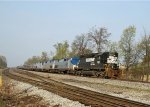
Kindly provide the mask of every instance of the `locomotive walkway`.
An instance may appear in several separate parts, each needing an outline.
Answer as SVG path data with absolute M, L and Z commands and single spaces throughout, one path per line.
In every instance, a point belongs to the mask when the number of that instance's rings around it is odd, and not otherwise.
M 26 82 L 36 86 L 41 87 L 41 88 L 59 95 L 63 97 L 65 97 L 72 100 L 78 101 L 86 105 L 90 105 L 93 107 L 150 107 L 150 105 L 145 104 L 138 102 L 133 101 L 125 99 L 112 96 L 96 92 L 88 90 L 87 90 L 77 87 L 69 85 L 53 80 L 52 79 L 43 77 L 36 74 L 34 74 L 30 72 L 26 72 L 22 70 L 14 69 L 7 69 L 3 74 L 13 79 L 20 81 Z

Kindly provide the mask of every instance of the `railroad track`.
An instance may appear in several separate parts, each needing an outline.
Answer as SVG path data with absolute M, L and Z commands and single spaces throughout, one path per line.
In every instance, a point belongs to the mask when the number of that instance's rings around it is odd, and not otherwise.
M 121 79 L 117 78 L 119 79 L 111 79 L 113 80 L 117 80 L 130 82 L 134 82 L 137 83 L 135 82 L 146 83 L 150 83 L 150 82 L 144 81 L 143 81 L 139 80 L 141 81 L 137 80 L 125 79 Z M 56 74 L 54 72 L 42 71 L 35 71 L 35 70 L 32 72 L 36 72 L 49 73 L 53 73 Z M 87 77 L 90 78 L 99 78 L 95 76 L 90 76 L 92 77 Z M 74 75 L 68 74 L 67 74 L 64 75 L 76 76 Z M 76 75 L 77 76 L 78 76 L 80 75 Z M 27 71 L 29 71 L 28 69 Z
M 74 86 L 73 86 L 53 80 L 52 79 L 43 77 L 36 74 L 34 74 L 30 72 L 26 72 L 22 70 L 12 69 L 11 70 L 7 69 L 3 74 L 13 79 L 29 83 L 39 87 L 41 87 L 46 90 L 67 98 L 73 100 L 78 101 L 86 105 L 90 105 L 93 107 L 150 107 L 150 105 L 141 103 L 139 102 L 129 100 L 112 96 L 96 92 L 89 90 L 84 89 Z

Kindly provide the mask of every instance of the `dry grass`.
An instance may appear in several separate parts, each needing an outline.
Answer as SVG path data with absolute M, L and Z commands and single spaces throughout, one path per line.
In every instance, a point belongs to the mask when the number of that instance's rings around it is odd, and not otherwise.
M 14 87 L 13 89 L 14 84 L 12 84 L 10 79 L 6 77 L 3 77 L 3 84 L 1 88 L 0 89 L 0 107 L 49 107 L 49 105 L 48 104 L 44 104 L 42 101 L 42 98 L 41 97 L 32 95 L 33 96 L 27 96 L 29 95 L 25 92 L 20 93 L 22 94 L 18 93 L 19 94 L 15 93 L 14 92 Z M 0 72 L 2 71 L 1 69 Z

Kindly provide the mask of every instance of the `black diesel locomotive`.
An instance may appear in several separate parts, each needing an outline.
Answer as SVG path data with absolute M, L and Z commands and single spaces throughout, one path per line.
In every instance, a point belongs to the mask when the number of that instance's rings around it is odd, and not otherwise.
M 95 53 L 84 55 L 82 55 L 78 57 L 66 58 L 59 60 L 55 60 L 53 59 L 43 63 L 37 63 L 33 65 L 26 65 L 20 68 L 24 69 L 37 71 L 46 72 L 64 73 L 77 75 L 88 76 L 95 76 L 105 78 L 120 78 L 120 75 L 121 73 L 119 69 L 118 62 L 118 53 L 116 52 L 106 52 L 102 53 Z
M 101 54 L 100 53 L 96 53 L 85 55 L 81 55 L 80 58 L 78 65 L 78 74 L 83 75 L 94 75 L 98 77 L 101 76 L 101 77 L 110 78 L 116 78 L 118 77 L 120 72 L 119 73 L 118 58 L 118 53 L 116 52 L 105 52 Z

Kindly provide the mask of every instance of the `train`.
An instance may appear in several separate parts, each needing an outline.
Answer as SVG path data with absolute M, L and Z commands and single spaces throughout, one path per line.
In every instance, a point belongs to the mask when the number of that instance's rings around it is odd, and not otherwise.
M 59 73 L 68 74 L 84 76 L 92 76 L 104 78 L 120 78 L 121 76 L 121 70 L 119 69 L 118 58 L 118 53 L 116 52 L 105 52 L 101 53 L 93 53 L 89 54 L 81 55 L 77 57 L 59 59 L 53 59 L 42 63 L 38 63 L 31 65 L 24 65 L 20 67 L 17 67 L 20 69 L 36 71 L 44 72 Z

